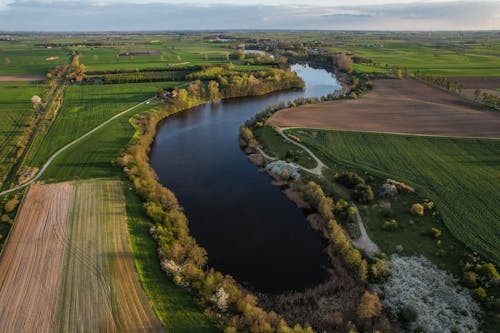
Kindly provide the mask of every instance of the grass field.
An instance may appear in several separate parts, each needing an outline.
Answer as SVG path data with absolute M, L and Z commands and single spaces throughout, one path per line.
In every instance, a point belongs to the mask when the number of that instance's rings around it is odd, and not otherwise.
M 253 132 L 257 141 L 265 143 L 263 150 L 270 156 L 295 162 L 307 168 L 313 168 L 316 166 L 316 162 L 302 149 L 286 141 L 279 133 L 269 126 L 264 126 Z
M 32 42 L 18 43 L 12 43 L 4 41 L 0 41 L 0 75 L 25 74 L 39 74 L 44 75 L 57 65 L 68 63 L 70 54 L 67 50 L 60 48 L 48 49 L 34 46 Z
M 471 41 L 465 42 L 458 37 L 454 36 L 447 40 L 434 40 L 429 35 L 427 39 L 407 38 L 394 36 L 387 39 L 374 37 L 358 36 L 349 41 L 338 42 L 331 50 L 349 52 L 355 55 L 371 59 L 376 63 L 374 67 L 363 65 L 356 65 L 355 69 L 363 71 L 381 71 L 396 66 L 402 68 L 407 67 L 412 71 L 419 71 L 438 76 L 500 76 L 500 41 L 494 39 L 485 43 Z
M 41 165 L 56 151 L 67 143 L 80 136 L 114 115 L 147 99 L 155 95 L 159 88 L 178 85 L 180 82 L 159 82 L 155 83 L 143 83 L 108 85 L 90 85 L 72 86 L 68 87 L 66 91 L 63 105 L 56 119 L 52 125 L 44 139 L 34 154 L 28 158 L 27 164 L 31 166 L 37 166 Z M 100 145 L 99 141 L 94 144 Z
M 15 161 L 16 145 L 20 137 L 34 113 L 30 100 L 33 95 L 40 95 L 42 90 L 40 86 L 29 82 L 0 82 L 0 174 L 0 184 L 4 181 L 5 177 Z
M 362 170 L 381 177 L 395 178 L 415 187 L 420 195 L 434 201 L 446 225 L 454 236 L 471 248 L 483 254 L 498 264 L 500 260 L 500 243 L 498 227 L 500 187 L 497 185 L 500 178 L 500 140 L 426 137 L 319 130 L 301 130 L 292 130 L 293 134 L 299 136 L 324 161 L 334 169 L 349 167 Z

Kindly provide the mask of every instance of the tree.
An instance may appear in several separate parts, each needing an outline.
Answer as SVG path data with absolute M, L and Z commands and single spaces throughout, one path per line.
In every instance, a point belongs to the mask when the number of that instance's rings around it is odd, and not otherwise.
M 20 201 L 15 198 L 13 198 L 6 203 L 4 207 L 6 213 L 12 213 L 17 207 Z
M 34 110 L 36 111 L 40 108 L 42 101 L 42 99 L 37 95 L 35 95 L 31 97 L 31 102 Z
M 361 299 L 361 300 L 357 310 L 357 313 L 360 319 L 365 320 L 369 320 L 380 315 L 382 309 L 382 305 L 379 298 L 377 294 L 367 291 L 366 290 Z
M 212 80 L 208 82 L 209 99 L 212 100 L 216 100 L 220 98 L 219 83 L 216 81 Z
M 201 91 L 202 85 L 200 80 L 196 80 L 196 81 L 190 83 L 188 87 L 188 91 L 191 96 L 198 99 L 201 97 Z
M 479 99 L 481 95 L 481 91 L 480 89 L 476 89 L 474 92 L 474 97 L 475 101 L 479 101 Z
M 424 207 L 422 204 L 418 203 L 414 203 L 410 208 L 410 213 L 415 216 L 423 216 L 424 214 Z
M 335 66 L 341 70 L 349 73 L 353 70 L 352 69 L 353 62 L 351 57 L 345 54 L 341 54 L 334 55 L 334 66 Z

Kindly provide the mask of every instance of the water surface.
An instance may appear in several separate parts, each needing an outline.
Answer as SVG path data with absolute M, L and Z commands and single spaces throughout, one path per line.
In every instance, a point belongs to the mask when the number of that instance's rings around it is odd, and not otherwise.
M 184 208 L 189 221 L 190 232 L 208 252 L 209 265 L 226 274 L 230 274 L 241 283 L 259 291 L 277 293 L 289 290 L 298 290 L 323 282 L 327 275 L 324 267 L 328 265 L 328 258 L 323 252 L 324 247 L 319 234 L 311 229 L 302 212 L 271 183 L 271 178 L 250 164 L 238 145 L 238 130 L 242 123 L 270 105 L 293 100 L 300 97 L 319 97 L 337 90 L 340 86 L 333 76 L 326 71 L 300 65 L 291 66 L 306 81 L 306 89 L 302 91 L 288 91 L 257 97 L 233 99 L 204 105 L 171 116 L 160 124 L 151 155 L 151 162 L 162 183 L 173 191 Z

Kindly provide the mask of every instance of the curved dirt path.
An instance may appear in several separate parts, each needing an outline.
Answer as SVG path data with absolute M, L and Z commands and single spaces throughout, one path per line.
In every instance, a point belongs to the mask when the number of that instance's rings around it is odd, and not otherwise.
M 27 182 L 23 184 L 7 190 L 0 192 L 0 196 L 16 191 L 28 186 L 36 181 L 41 178 L 41 177 L 51 164 L 58 156 L 69 148 L 97 131 L 113 121 L 118 118 L 132 110 L 150 101 L 156 97 L 152 97 L 127 109 L 115 115 L 89 131 L 78 138 L 70 142 L 61 148 L 52 155 L 33 178 Z
M 353 245 L 357 248 L 363 250 L 369 257 L 373 257 L 375 255 L 380 252 L 380 250 L 376 243 L 371 240 L 368 235 L 365 228 L 364 223 L 358 209 L 356 205 L 352 202 L 351 204 L 355 210 L 357 221 L 360 232 L 360 236 L 357 240 L 352 240 Z M 282 137 L 289 142 L 301 148 L 307 152 L 317 163 L 316 167 L 312 169 L 305 168 L 299 165 L 300 168 L 308 172 L 312 173 L 321 177 L 323 177 L 322 173 L 323 169 L 329 168 L 312 152 L 312 151 L 303 145 L 289 138 L 284 132 L 286 130 L 300 128 L 298 127 L 276 127 L 277 130 Z
M 286 130 L 298 128 L 299 127 L 276 127 L 277 130 L 280 135 L 287 141 L 301 148 L 307 152 L 315 161 L 318 165 L 316 167 L 311 169 L 298 165 L 301 169 L 308 172 L 319 176 L 322 177 L 322 172 L 323 170 L 329 168 L 318 158 L 317 158 L 313 152 L 305 146 L 289 138 L 284 132 Z

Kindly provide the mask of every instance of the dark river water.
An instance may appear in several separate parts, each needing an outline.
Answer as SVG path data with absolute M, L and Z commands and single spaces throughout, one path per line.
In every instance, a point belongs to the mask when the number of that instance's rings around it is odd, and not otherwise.
M 203 105 L 171 116 L 160 124 L 151 155 L 151 162 L 162 183 L 173 191 L 184 208 L 189 221 L 190 232 L 208 252 L 209 265 L 226 274 L 230 274 L 243 285 L 262 292 L 277 293 L 290 290 L 299 290 L 323 282 L 327 276 L 325 269 L 328 260 L 319 234 L 311 229 L 302 212 L 280 192 L 279 188 L 271 184 L 271 178 L 249 162 L 238 144 L 238 129 L 244 122 L 269 105 L 293 100 L 300 97 L 320 97 L 340 88 L 338 81 L 327 71 L 300 65 L 291 66 L 306 83 L 305 91 L 288 91 L 257 97 L 241 98 Z

